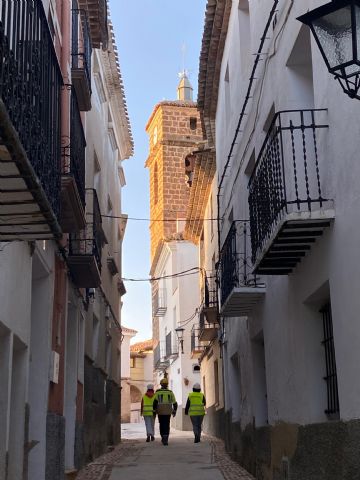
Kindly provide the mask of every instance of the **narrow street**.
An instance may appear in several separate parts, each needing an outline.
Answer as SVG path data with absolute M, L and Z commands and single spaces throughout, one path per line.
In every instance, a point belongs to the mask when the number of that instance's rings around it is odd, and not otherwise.
M 122 443 L 111 452 L 103 455 L 85 468 L 78 475 L 76 480 L 120 480 L 130 478 L 134 480 L 154 480 L 159 477 L 159 473 L 171 475 L 172 480 L 192 479 L 201 480 L 233 480 L 238 479 L 251 480 L 254 478 L 232 460 L 225 452 L 222 442 L 211 437 L 204 436 L 200 444 L 194 444 L 192 432 L 185 432 L 172 430 L 168 447 L 164 446 L 160 443 L 158 431 L 156 431 L 156 442 L 146 443 L 144 439 L 144 424 L 122 424 Z

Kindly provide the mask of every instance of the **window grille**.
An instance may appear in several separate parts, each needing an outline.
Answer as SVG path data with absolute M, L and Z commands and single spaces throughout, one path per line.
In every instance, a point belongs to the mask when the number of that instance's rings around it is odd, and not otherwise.
M 326 371 L 326 375 L 324 379 L 327 385 L 327 408 L 325 411 L 326 414 L 331 415 L 337 414 L 339 411 L 338 384 L 337 379 L 335 352 L 334 346 L 333 329 L 331 307 L 331 303 L 327 303 L 320 311 L 323 319 L 323 324 L 324 338 L 322 343 L 325 351 Z

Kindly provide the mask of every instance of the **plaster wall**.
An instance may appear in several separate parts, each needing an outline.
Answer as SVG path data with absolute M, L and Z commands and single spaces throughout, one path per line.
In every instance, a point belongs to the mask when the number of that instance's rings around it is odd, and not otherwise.
M 327 406 L 326 384 L 323 379 L 326 373 L 324 349 L 321 343 L 323 337 L 322 316 L 319 311 L 326 302 L 331 302 L 340 409 L 339 416 L 342 421 L 358 421 L 360 410 L 357 400 L 360 393 L 360 381 L 356 372 L 360 360 L 357 346 L 360 339 L 357 317 L 360 300 L 357 291 L 357 281 L 360 271 L 358 259 L 360 189 L 359 185 L 360 165 L 358 161 L 357 102 L 348 98 L 327 71 L 316 45 L 295 17 L 322 3 L 315 1 L 293 2 L 285 1 L 279 3 L 276 22 L 269 30 L 253 91 L 226 176 L 223 181 L 220 200 L 220 216 L 224 218 L 221 230 L 221 245 L 225 238 L 232 219 L 248 218 L 248 183 L 252 167 L 252 155 L 256 159 L 262 146 L 271 115 L 275 112 L 290 109 L 319 108 L 328 110 L 321 113 L 321 123 L 330 125 L 317 134 L 318 161 L 322 188 L 325 197 L 333 200 L 336 218 L 289 276 L 265 276 L 266 293 L 263 301 L 259 303 L 248 318 L 225 318 L 224 370 L 226 379 L 225 407 L 238 434 L 244 442 L 245 431 L 254 423 L 259 428 L 267 423 L 273 428 L 281 423 L 324 426 L 330 436 L 329 418 L 325 413 Z M 222 64 L 216 120 L 217 175 L 221 178 L 248 84 L 248 77 L 240 74 L 247 66 L 242 51 L 238 2 L 234 1 Z M 254 0 L 249 3 L 248 27 L 251 34 L 249 41 L 251 54 L 257 50 L 273 1 Z M 302 439 L 305 443 L 310 431 L 305 427 Z M 313 471 L 307 478 L 320 478 Z M 261 373 L 262 355 L 266 371 Z M 269 474 L 263 478 L 281 478 Z M 298 438 L 297 449 L 302 448 Z
M 189 392 L 192 391 L 192 385 L 200 380 L 200 374 L 193 371 L 193 365 L 198 362 L 191 358 L 191 328 L 198 322 L 198 317 L 194 314 L 199 305 L 199 278 L 198 273 L 178 278 L 167 279 L 165 284 L 167 293 L 167 310 L 164 316 L 159 318 L 160 342 L 164 349 L 166 333 L 172 332 L 173 345 L 177 348 L 178 342 L 175 331 L 176 326 L 184 327 L 183 340 L 183 355 L 179 346 L 179 354 L 170 359 L 170 364 L 167 370 L 169 378 L 169 387 L 173 390 L 179 406 L 178 413 L 173 423 L 179 429 L 190 429 L 190 424 L 183 412 Z M 198 266 L 198 247 L 188 242 L 173 241 L 165 245 L 163 252 L 158 263 L 157 276 L 169 275 L 187 270 Z M 158 384 L 163 375 L 157 372 L 156 383 Z

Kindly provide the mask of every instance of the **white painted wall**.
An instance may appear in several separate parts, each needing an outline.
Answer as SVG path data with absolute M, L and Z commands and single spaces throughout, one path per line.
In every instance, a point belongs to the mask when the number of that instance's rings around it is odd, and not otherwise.
M 336 217 L 333 226 L 316 242 L 311 251 L 291 275 L 283 277 L 275 276 L 266 278 L 266 294 L 263 304 L 258 305 L 250 319 L 225 319 L 227 343 L 225 347 L 226 397 L 226 409 L 232 409 L 234 420 L 240 419 L 243 426 L 247 425 L 255 415 L 257 425 L 266 422 L 266 408 L 269 423 L 283 422 L 296 422 L 302 424 L 325 421 L 326 398 L 324 353 L 321 344 L 322 332 L 320 307 L 331 297 L 340 403 L 340 418 L 346 420 L 359 417 L 360 380 L 357 372 L 360 356 L 358 345 L 360 341 L 358 279 L 360 272 L 360 264 L 358 260 L 360 195 L 360 163 L 358 159 L 358 102 L 349 99 L 328 73 L 317 48 L 312 39 L 313 93 L 308 68 L 294 67 L 294 57 L 306 63 L 296 44 L 302 26 L 295 17 L 324 2 L 305 0 L 297 3 L 285 0 L 279 3 L 276 27 L 270 29 L 260 67 L 256 74 L 257 80 L 252 99 L 249 104 L 232 162 L 223 186 L 221 201 L 221 213 L 226 219 L 232 210 L 234 218 L 244 218 L 248 210 L 247 174 L 245 170 L 253 151 L 258 155 L 265 135 L 263 129 L 272 106 L 278 111 L 286 109 L 299 109 L 311 106 L 328 109 L 325 119 L 330 128 L 318 134 L 318 148 L 321 177 L 326 195 L 334 199 Z M 216 121 L 216 140 L 218 171 L 220 176 L 228 154 L 247 88 L 248 76 L 240 73 L 248 68 L 241 47 L 238 1 L 234 0 L 222 65 Z M 250 24 L 249 55 L 256 51 L 273 2 L 269 0 L 254 0 L 250 2 Z M 266 369 L 266 382 L 259 380 L 259 363 L 261 356 L 256 341 L 263 334 Z M 225 221 L 221 237 L 223 241 L 227 233 L 228 225 Z M 240 365 L 240 377 L 234 366 L 237 355 Z M 267 389 L 267 407 L 262 400 L 265 385 Z M 231 112 L 226 100 L 230 90 Z M 229 68 L 229 82 L 224 81 L 227 68 Z M 233 383 L 239 391 L 234 396 Z
M 191 330 L 193 325 L 198 322 L 198 316 L 194 314 L 199 305 L 199 273 L 183 277 L 168 279 L 159 285 L 160 289 L 164 285 L 167 291 L 167 310 L 164 316 L 159 318 L 160 341 L 165 352 L 165 333 L 172 332 L 174 344 L 178 343 L 175 331 L 176 326 L 181 326 L 185 329 L 183 337 L 184 341 L 183 348 L 183 355 L 179 345 L 179 355 L 171 361 L 167 370 L 170 382 L 168 387 L 173 390 L 179 406 L 177 425 L 183 424 L 181 408 L 185 408 L 186 401 L 193 384 L 199 381 L 199 373 L 193 373 L 193 364 L 198 363 L 191 356 Z M 186 241 L 172 241 L 165 244 L 156 269 L 155 276 L 172 275 L 198 266 L 198 247 Z M 157 372 L 156 379 L 158 385 L 163 375 Z

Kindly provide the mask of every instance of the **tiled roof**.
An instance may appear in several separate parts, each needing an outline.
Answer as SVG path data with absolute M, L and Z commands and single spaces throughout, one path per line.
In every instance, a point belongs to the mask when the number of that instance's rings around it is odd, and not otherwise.
M 130 346 L 130 352 L 134 352 L 134 353 L 152 350 L 153 348 L 153 339 L 149 339 L 151 340 L 141 341 L 143 342 L 138 342 Z

